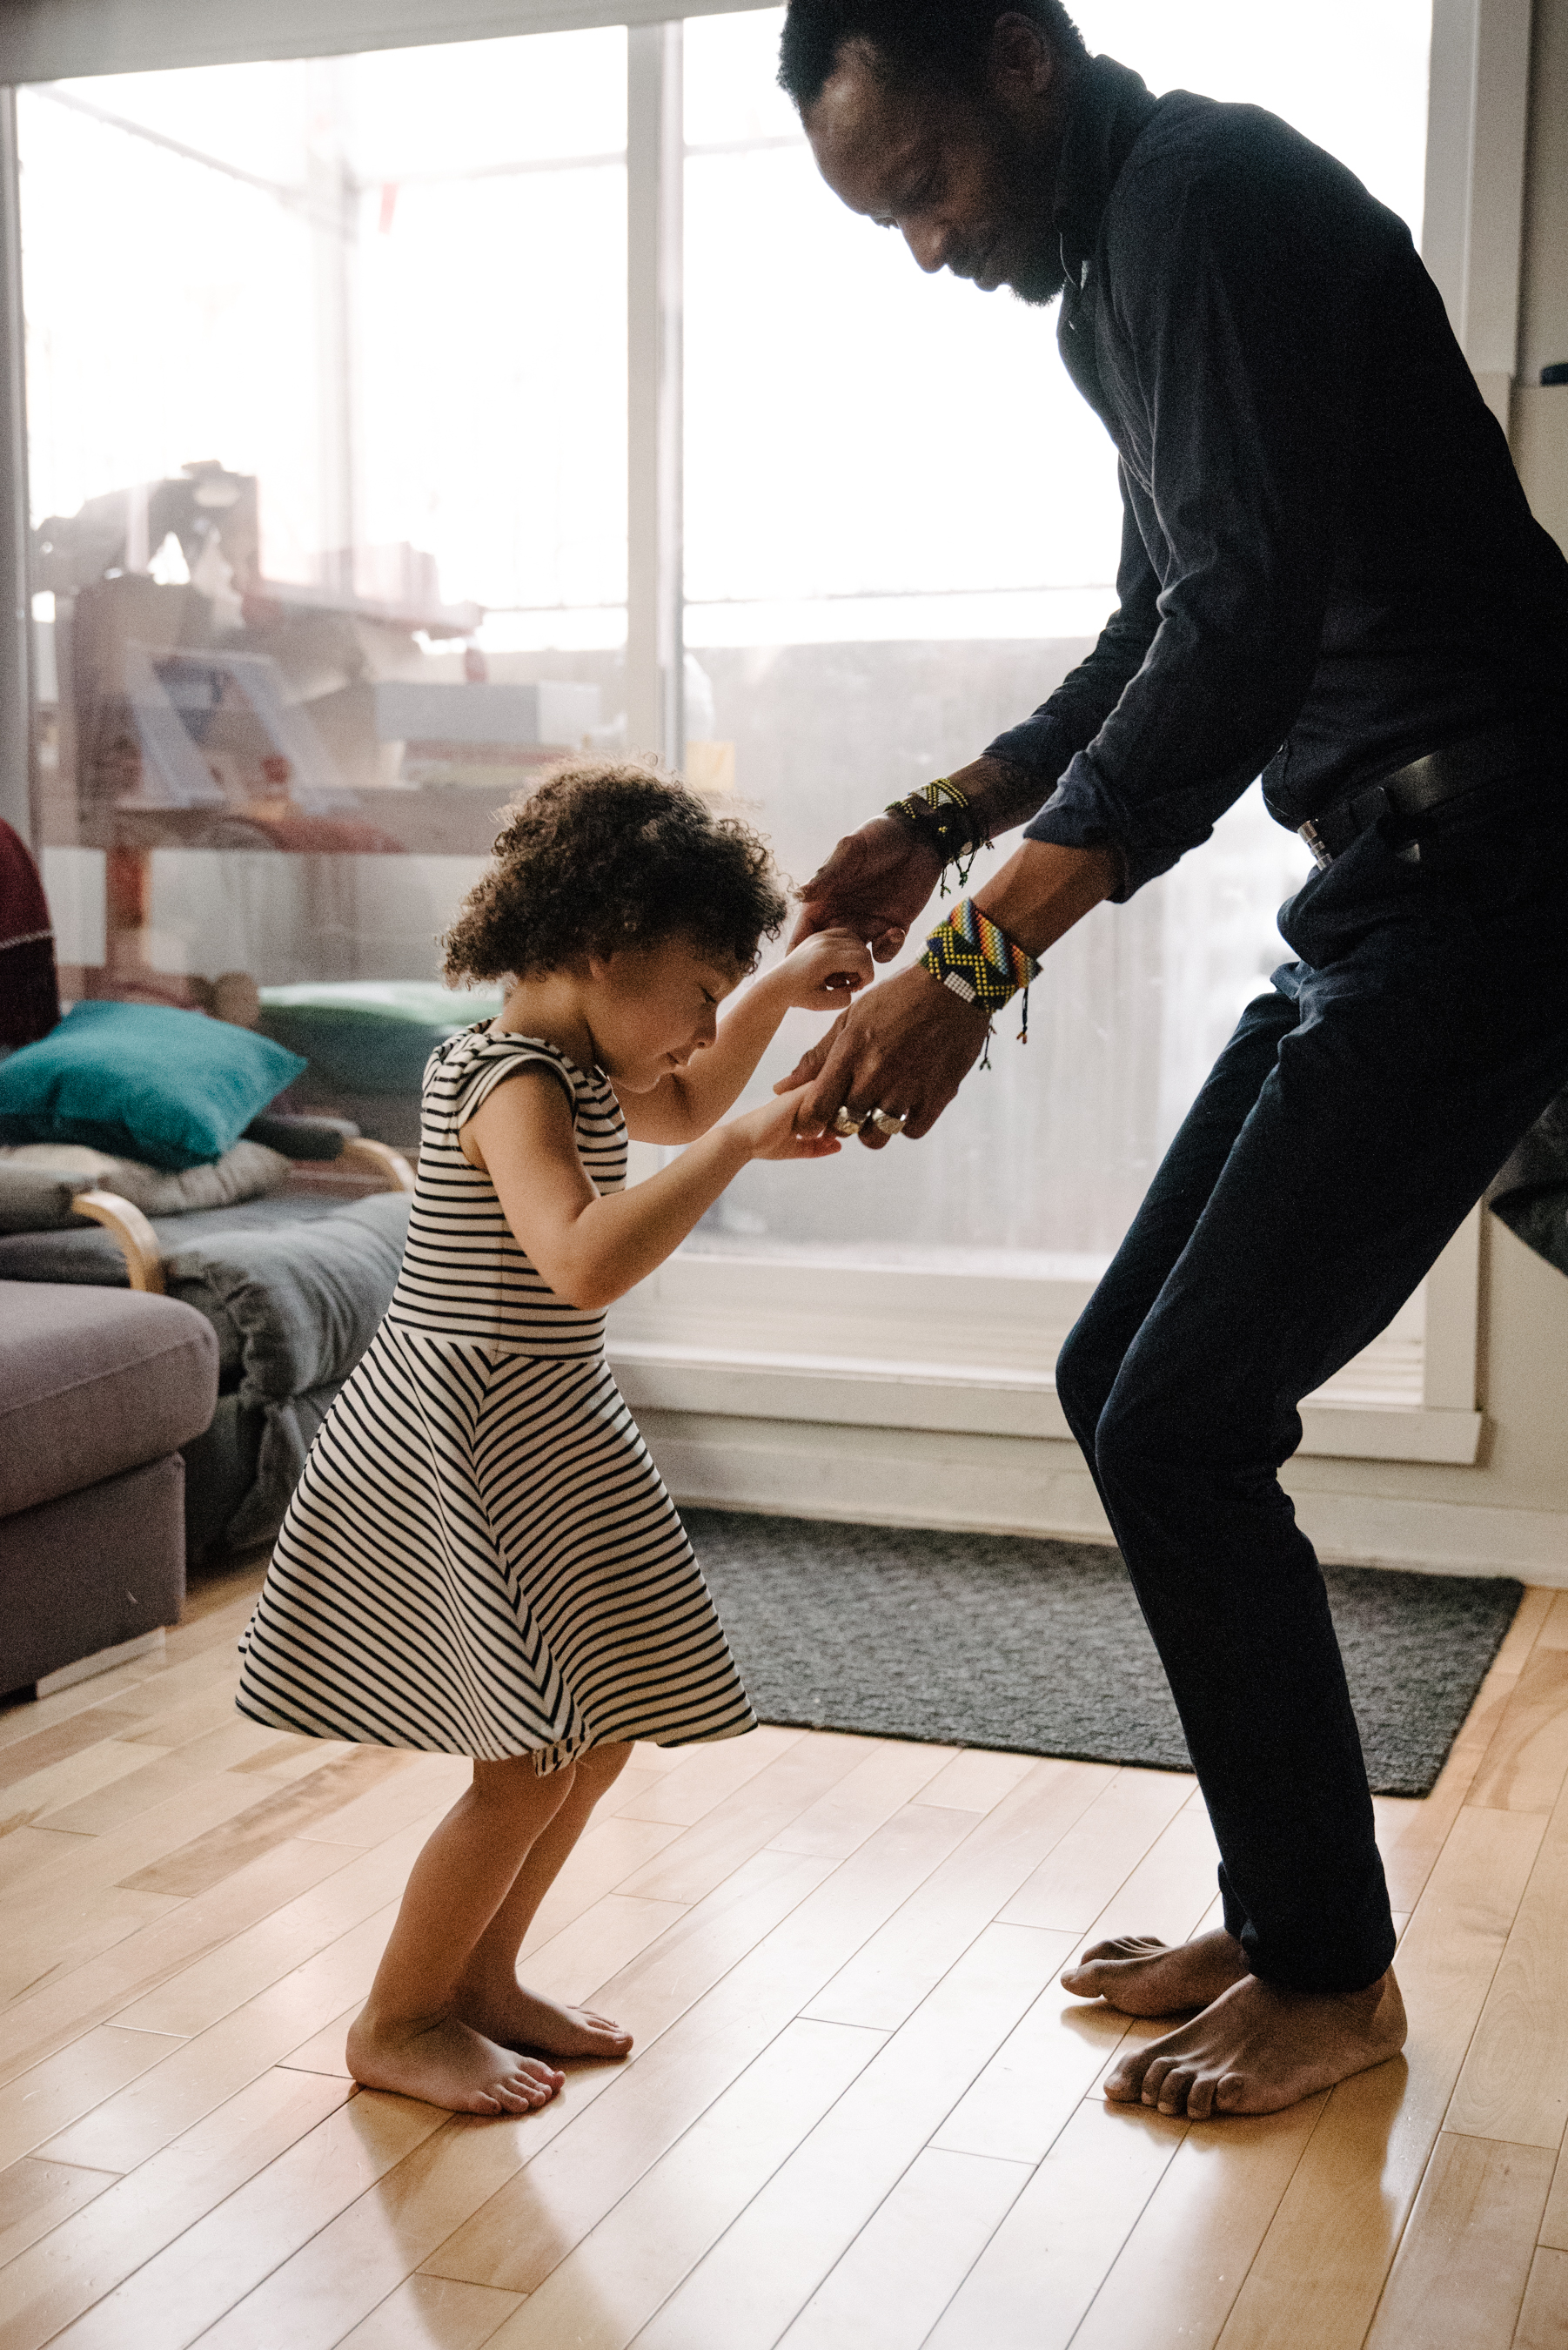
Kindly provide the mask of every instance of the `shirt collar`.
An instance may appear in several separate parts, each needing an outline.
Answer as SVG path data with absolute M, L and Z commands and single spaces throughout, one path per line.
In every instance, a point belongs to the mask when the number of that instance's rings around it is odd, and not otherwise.
M 1158 105 L 1139 76 L 1107 56 L 1094 57 L 1081 71 L 1072 99 L 1055 191 L 1054 214 L 1070 284 L 1079 286 L 1096 243 L 1101 220 L 1116 181 L 1132 147 Z

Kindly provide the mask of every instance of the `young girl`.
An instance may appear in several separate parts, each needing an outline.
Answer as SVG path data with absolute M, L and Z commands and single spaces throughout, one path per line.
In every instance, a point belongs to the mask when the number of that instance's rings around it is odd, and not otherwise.
M 563 2084 L 551 2057 L 624 2055 L 631 2038 L 604 2016 L 563 2006 L 519 1987 L 516 1954 L 540 1902 L 638 1738 L 670 1745 L 739 1735 L 755 1724 L 688 1540 L 604 1359 L 604 1308 L 666 1259 L 750 1159 L 825 1158 L 839 1146 L 794 1135 L 795 1094 L 720 1125 L 791 1005 L 836 1011 L 872 973 L 867 949 L 845 931 L 817 935 L 750 987 L 720 1027 L 715 1014 L 781 925 L 786 903 L 761 840 L 644 766 L 563 766 L 516 809 L 446 943 L 450 980 L 514 980 L 503 1014 L 438 1047 L 425 1072 L 418 1180 L 400 1276 L 384 1324 L 316 1439 L 244 1642 L 239 1711 L 255 1721 L 311 1735 L 472 1755 L 473 1781 L 423 1847 L 347 2057 L 356 2080 L 460 2111 L 521 2113 L 545 2102 Z M 694 1146 L 649 1180 L 624 1191 L 628 1137 Z

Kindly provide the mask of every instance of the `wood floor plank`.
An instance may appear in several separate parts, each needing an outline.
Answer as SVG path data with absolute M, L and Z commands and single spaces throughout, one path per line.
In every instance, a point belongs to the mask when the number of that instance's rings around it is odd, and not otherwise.
M 54 2137 L 67 2123 L 168 2054 L 173 2043 L 159 2035 L 104 2026 L 84 2035 L 64 2050 L 0 2087 L 0 2166 L 12 2162 Z
M 1177 1944 L 1189 1938 L 1215 1899 L 1219 1857 L 1207 1814 L 1184 1808 L 1177 1812 L 1079 1939 L 1086 1945 L 1123 1934 L 1151 1933 Z
M 901 1811 L 847 1864 L 834 1871 L 649 2046 L 643 2047 L 589 2110 L 556 2138 L 424 2264 L 432 2272 L 529 2293 L 793 2020 L 853 1950 L 874 1932 L 951 1848 L 966 1816 L 929 1806 Z M 611 1983 L 602 1996 L 635 2031 L 637 2003 Z M 824 1866 L 805 1856 L 767 1856 L 797 1871 Z
M 876 1743 L 846 1775 L 834 1783 L 771 1841 L 780 1849 L 798 1853 L 814 1853 L 842 1860 L 902 1805 L 918 1798 L 921 1789 L 940 1773 L 956 1750 L 900 1741 Z
M 410 2100 L 362 2092 L 352 2095 L 171 2241 L 54 2339 L 66 2350 L 181 2350 L 204 2334 L 257 2283 L 450 2117 Z M 299 2101 L 338 2096 L 337 2085 L 297 2073 L 287 2076 Z M 82 2216 L 105 2209 L 107 2196 Z
M 498 2350 L 526 2344 L 546 2350 L 603 2350 L 625 2341 L 876 2052 L 877 2036 L 796 2024 L 782 2036 L 516 2309 L 501 2332 Z M 203 2350 L 330 2350 L 364 2309 L 434 2249 L 460 2214 L 431 2192 L 444 2147 L 432 2139 L 360 2199 L 238 2307 L 210 2337 Z
M 1444 2124 L 1447 2131 L 1557 2150 L 1568 2124 L 1568 1804 L 1560 1803 L 1521 1898 Z
M 1542 1647 L 1536 1643 L 1508 1700 L 1466 1801 L 1470 1806 L 1490 1810 L 1551 1812 L 1568 1777 L 1568 1649 Z
M 266 2075 L 173 2146 L 109 2188 L 0 2272 L 0 2334 L 9 2350 L 36 2350 L 102 2301 L 343 2105 L 349 2092 L 343 2086 L 305 2075 Z M 100 2324 L 98 2336 L 121 2349 L 140 2337 L 160 2347 L 174 2337 L 151 2331 L 151 2317 L 132 2312 L 122 2338 Z
M 1568 2252 L 1542 2248 L 1534 2256 L 1513 2340 L 1512 2350 L 1568 2350 Z
M 596 1814 L 541 1905 L 522 1947 L 523 1959 L 566 1929 L 600 1900 L 616 1892 L 633 1894 L 632 1880 L 683 1832 L 678 1825 Z
M 433 1825 L 472 1783 L 472 1764 L 462 1757 L 421 1754 L 408 1756 L 405 1769 L 367 1791 L 337 1813 L 302 1831 L 307 1840 L 346 1844 L 370 1850 L 417 1822 Z
M 43 2150 L 53 2158 L 119 2171 L 132 2171 L 278 2064 L 290 2063 L 311 2036 L 358 2006 L 374 1973 L 394 1911 L 389 1906 L 292 1970 L 271 1987 L 193 2037 L 169 2043 L 162 2060 L 48 2141 Z M 328 2070 L 346 2080 L 341 2062 L 333 2067 L 294 2065 L 298 2070 Z
M 364 2000 L 358 1994 L 317 2032 L 277 2061 L 288 2068 L 322 2073 L 342 2078 L 349 2078 L 346 2055 L 346 2039 L 350 2026 Z
M 1405 2057 L 1339 2085 L 1310 2140 L 1220 2336 L 1221 2350 L 1342 2350 L 1359 2342 L 1369 2325 L 1534 1860 L 1546 1823 L 1537 1814 L 1462 1810 L 1404 1938 L 1397 1968 L 1412 2027 Z
M 13 1828 L 0 1839 L 0 1889 L 16 1884 L 68 1856 L 71 1847 L 67 1832 L 23 1825 Z
M 16 1827 L 45 1822 L 69 1831 L 85 1824 L 67 1814 L 97 1792 L 141 1771 L 149 1762 L 148 1749 L 107 1736 L 9 1784 L 0 1797 L 0 1835 L 9 1835 Z
M 982 1814 L 995 1808 L 1036 1766 L 1031 1756 L 977 1749 L 958 1752 L 950 1763 L 927 1784 L 919 1798 L 919 1802 Z
M 0 2170 L 0 2269 L 15 2259 L 37 2239 L 50 2232 L 79 2208 L 115 2184 L 117 2174 L 69 2165 L 36 2156 L 17 2159 Z
M 660 1775 L 659 1783 L 634 1806 L 622 1805 L 623 1815 L 659 1820 L 681 1825 L 692 1825 L 718 1803 L 763 1771 L 804 1734 L 800 1731 L 764 1726 L 741 1737 L 688 1750 L 679 1766 Z
M 442 2279 L 415 2275 L 409 2278 L 342 2340 L 337 2350 L 477 2350 L 489 2343 L 508 2314 L 519 2305 L 518 2296 Z
M 1509 2350 L 1525 2294 L 1552 2168 L 1552 2155 L 1538 2146 L 1512 2146 L 1445 2131 L 1439 2136 L 1367 2340 L 1367 2350 Z
M 185 1903 L 157 1902 L 158 1920 L 0 2012 L 0 2083 L 68 2043 L 78 2033 L 117 2014 L 136 1999 L 271 1915 L 324 1876 L 343 1866 L 342 1854 L 297 1843 L 278 1847 L 207 1895 Z
M 909 2168 L 782 2338 L 778 2350 L 917 2350 L 1032 2176 L 1030 2166 L 927 2148 Z
M 1010 1907 L 1036 1867 L 1040 1853 L 1058 1847 L 1085 1814 L 1098 1789 L 1093 1771 L 1069 1762 L 1042 1760 L 1016 1776 L 1010 1790 L 988 1813 L 978 1817 L 951 1856 L 819 1994 L 808 2012 L 822 2020 L 860 2023 L 891 2031 L 906 2019 L 983 1929 L 999 1918 L 1016 1924 Z
M 409 1870 L 433 1823 L 421 1821 L 374 1849 L 346 1857 L 345 1847 L 300 1845 L 282 1848 L 314 1851 L 329 1872 L 306 1890 L 174 1975 L 122 2012 L 122 2022 L 192 2036 L 246 2002 L 401 1895 Z
M 23 1719 L 14 1716 L 0 1725 L 11 1733 L 0 1748 L 0 1817 L 10 1816 L 9 1791 L 141 1725 L 139 1717 L 106 1700 L 97 1706 L 85 1697 L 80 1705 L 60 1719 L 39 1725 L 26 1717 L 47 1711 L 50 1701 L 24 1710 Z
M 1531 1590 L 1521 1605 L 1521 1616 L 1532 1601 L 1544 1602 L 1546 1607 L 1535 1639 L 1543 1648 L 1568 1648 L 1568 1592 Z
M 596 1996 L 601 1986 L 685 1916 L 687 1905 L 643 1899 L 614 1893 L 600 1899 L 549 1939 L 531 1950 L 527 1961 L 528 1981 L 542 1995 L 577 2003 Z
M 189 1897 L 206 1891 L 265 1850 L 318 1825 L 361 1794 L 403 1771 L 406 1757 L 395 1749 L 359 1747 L 280 1788 L 257 1796 L 254 1783 L 239 1781 L 252 1798 L 247 1807 L 131 1875 L 118 1879 L 127 1889 Z
M 7 2004 L 18 2004 L 148 1928 L 169 1921 L 182 1906 L 173 1898 L 94 1887 L 90 1883 L 71 1898 L 52 1901 L 42 1917 L 29 1918 L 26 1938 L 5 1945 L 0 1956 L 0 1997 Z M 36 1883 L 53 1874 L 60 1864 L 49 1863 L 11 1889 L 7 1913 L 19 1909 Z
M 141 1874 L 209 1830 L 253 1806 L 257 1799 L 254 1783 L 223 1773 L 199 1781 L 152 1808 L 116 1835 L 74 1839 L 71 1853 L 19 1885 L 7 1903 L 6 1935 L 0 1959 L 0 1993 L 13 1997 L 63 1964 L 66 1955 L 77 1948 L 105 1946 L 93 1939 L 96 1920 L 108 1914 L 110 1889 L 127 1916 L 132 1902 L 171 1901 L 189 1898 L 171 1891 L 161 1892 Z
M 711 1807 L 697 1823 L 677 1831 L 663 1850 L 619 1888 L 630 1895 L 681 1902 L 703 1899 L 726 1875 L 757 1851 L 783 1837 L 800 1815 L 852 1773 L 867 1752 L 867 1741 L 832 1734 L 797 1739 L 763 1770 Z M 635 1808 L 618 1814 L 629 1822 L 641 1816 Z
M 932 2144 L 941 2149 L 1008 2161 L 1039 2162 L 1106 2070 L 1127 2035 L 1127 2022 L 1100 2002 L 1079 2002 L 1062 1991 L 1054 1979 L 1076 1945 L 1077 1937 L 1056 1935 L 1051 1981 L 933 2137 Z
M 644 2350 L 770 2350 L 921 2153 L 930 2137 L 1041 1991 L 1054 1963 L 1049 1939 L 1030 1929 L 993 1925 L 970 1949 L 908 2022 L 893 2035 L 638 2338 Z
M 1102 1912 L 1191 1794 L 1194 1782 L 1180 1774 L 1085 1765 L 1076 1767 L 1105 1773 L 1100 1789 L 1075 1824 L 1037 1866 L 1001 1914 L 1005 1922 L 1082 1934 Z
M 1327 2100 L 1325 2093 L 1280 2115 L 1232 2118 L 1191 2126 L 1107 2273 L 1073 2340 L 1073 2350 L 1207 2350 L 1219 2334 Z
M 1072 2340 L 1106 2273 L 1181 2143 L 1187 2125 L 1138 2109 L 1085 2103 L 1079 2108 L 990 2241 L 929 2336 L 929 2350 L 1061 2350 Z

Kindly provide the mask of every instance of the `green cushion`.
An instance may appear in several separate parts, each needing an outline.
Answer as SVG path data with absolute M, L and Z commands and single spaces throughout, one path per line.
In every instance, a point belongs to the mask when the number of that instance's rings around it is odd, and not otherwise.
M 197 1013 L 154 1005 L 92 1002 L 79 1004 L 46 1037 L 19 1050 L 0 1066 L 0 1142 L 78 1142 L 176 1172 L 224 1156 L 257 1112 L 305 1071 L 305 1061 L 269 1039 Z
M 259 1024 L 265 1034 L 308 1059 L 313 1086 L 336 1087 L 351 1094 L 418 1096 L 430 1052 L 456 1031 L 501 1012 L 504 998 L 498 993 L 457 993 L 434 982 L 305 983 L 262 989 Z

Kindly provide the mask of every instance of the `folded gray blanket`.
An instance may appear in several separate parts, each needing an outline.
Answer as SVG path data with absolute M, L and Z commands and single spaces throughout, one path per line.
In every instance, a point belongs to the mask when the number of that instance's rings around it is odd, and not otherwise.
M 1514 1150 L 1490 1188 L 1488 1197 L 1492 1210 L 1528 1246 L 1568 1274 L 1568 1092 L 1561 1093 Z
M 321 1415 L 305 1401 L 313 1392 L 340 1385 L 358 1363 L 389 1305 L 400 1268 L 410 1205 L 406 1194 L 376 1194 L 315 1221 L 204 1237 L 164 1257 L 167 1293 L 196 1307 L 217 1330 L 226 1388 L 237 1367 L 239 1408 L 260 1408 L 263 1422 L 255 1482 L 225 1532 L 234 1547 L 266 1541 L 276 1532 Z

